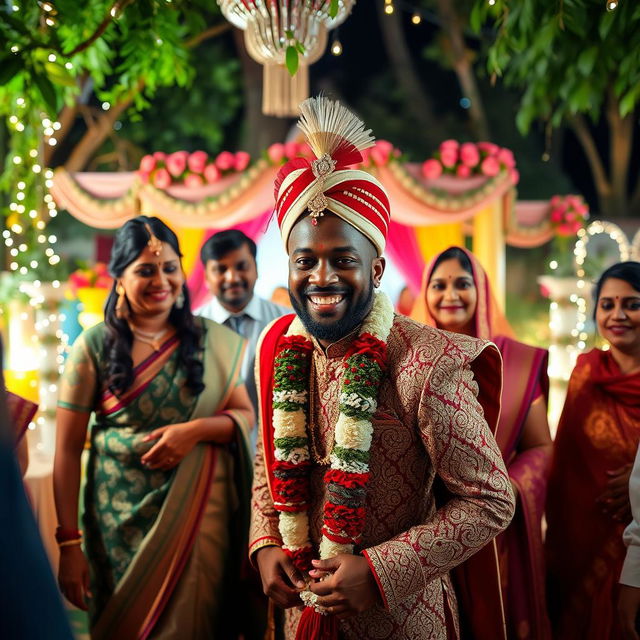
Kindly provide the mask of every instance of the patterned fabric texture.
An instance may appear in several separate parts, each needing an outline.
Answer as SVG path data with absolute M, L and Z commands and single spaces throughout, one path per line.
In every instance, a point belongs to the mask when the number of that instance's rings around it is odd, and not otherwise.
M 341 635 L 348 639 L 422 640 L 448 637 L 447 618 L 456 620 L 457 605 L 448 572 L 481 548 L 506 526 L 513 515 L 514 497 L 504 464 L 478 400 L 479 386 L 473 374 L 500 364 L 495 347 L 477 339 L 445 333 L 397 315 L 388 342 L 388 373 L 380 388 L 370 458 L 371 479 L 367 488 L 366 519 L 361 547 L 377 579 L 385 604 L 341 623 Z M 333 431 L 338 415 L 339 384 L 344 355 L 350 341 L 346 339 L 328 347 L 326 354 L 316 343 L 312 357 L 310 452 L 315 462 L 327 456 L 333 444 Z M 277 515 L 272 502 L 260 441 L 255 465 L 250 542 L 250 554 L 266 544 L 280 544 Z M 323 507 L 326 498 L 323 477 L 326 467 L 316 463 L 311 476 L 312 505 L 310 512 L 311 539 L 316 548 L 320 541 Z M 495 390 L 479 389 L 491 420 L 497 419 L 499 376 Z M 438 510 L 435 499 L 434 481 L 438 474 L 452 498 Z M 286 611 L 286 638 L 293 639 L 300 614 L 296 609 Z

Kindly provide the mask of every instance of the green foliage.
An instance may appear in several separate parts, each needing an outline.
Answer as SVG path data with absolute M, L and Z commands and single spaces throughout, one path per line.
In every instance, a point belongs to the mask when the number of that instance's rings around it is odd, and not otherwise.
M 517 118 L 517 126 L 525 134 L 535 120 L 542 119 L 556 126 L 578 114 L 586 114 L 597 121 L 610 88 L 618 102 L 622 117 L 634 111 L 640 99 L 640 3 L 622 0 L 615 11 L 606 11 L 604 2 L 600 0 L 521 0 L 514 2 L 499 0 L 492 6 L 485 0 L 476 0 L 470 18 L 471 26 L 477 31 L 487 24 L 492 24 L 498 33 L 488 52 L 488 73 L 503 77 L 507 84 L 524 90 Z
M 212 25 L 222 22 L 216 4 L 205 0 L 123 0 L 115 14 L 113 0 L 29 2 L 25 0 L 13 0 L 0 6 L 0 42 L 8 44 L 0 50 L 0 117 L 6 117 L 9 134 L 8 153 L 0 179 L 0 190 L 10 195 L 11 205 L 3 211 L 13 235 L 6 239 L 14 268 L 30 279 L 52 280 L 64 278 L 64 262 L 48 253 L 51 248 L 43 227 L 49 218 L 50 203 L 46 202 L 51 175 L 44 167 L 43 148 L 48 136 L 55 138 L 56 120 L 61 107 L 80 101 L 81 91 L 91 90 L 99 101 L 113 105 L 125 99 L 133 100 L 133 110 L 138 112 L 148 107 L 152 98 L 164 87 L 188 87 L 194 78 L 193 52 L 190 40 Z

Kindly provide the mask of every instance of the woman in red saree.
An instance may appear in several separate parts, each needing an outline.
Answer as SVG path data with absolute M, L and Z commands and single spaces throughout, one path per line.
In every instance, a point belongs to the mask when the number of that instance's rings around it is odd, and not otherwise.
M 225 615 L 223 597 L 229 596 L 240 569 L 231 561 L 247 554 L 241 542 L 246 534 L 249 481 L 246 428 L 254 422 L 251 404 L 239 374 L 245 344 L 241 337 L 221 325 L 191 315 L 176 235 L 158 219 L 139 215 L 118 230 L 109 267 L 116 282 L 105 307 L 105 320 L 78 337 L 67 361 L 59 392 L 54 487 L 59 526 L 56 536 L 61 548 L 59 583 L 64 594 L 76 607 L 89 608 L 92 640 L 108 640 L 225 638 L 233 616 Z M 84 506 L 84 537 L 77 527 L 81 455 L 92 413 Z
M 504 371 L 501 414 L 496 433 L 496 438 L 507 466 L 517 498 L 516 514 L 510 526 L 497 540 L 504 607 L 508 638 L 545 640 L 550 638 L 544 591 L 544 565 L 541 524 L 551 452 L 551 440 L 546 414 L 548 392 L 547 351 L 513 340 L 510 326 L 496 304 L 485 272 L 473 254 L 460 247 L 452 247 L 434 257 L 424 272 L 422 291 L 415 304 L 412 317 L 421 322 L 443 329 L 494 341 L 502 353 Z
M 595 349 L 579 356 L 570 380 L 566 399 L 555 442 L 547 505 L 548 532 L 546 541 L 549 606 L 555 637 L 562 640 L 616 640 L 623 637 L 616 616 L 616 588 L 625 554 L 622 533 L 631 518 L 628 488 L 629 475 L 640 440 L 640 262 L 627 262 L 615 265 L 604 272 L 596 286 L 595 297 L 596 304 L 595 317 L 598 333 L 609 343 L 608 351 Z

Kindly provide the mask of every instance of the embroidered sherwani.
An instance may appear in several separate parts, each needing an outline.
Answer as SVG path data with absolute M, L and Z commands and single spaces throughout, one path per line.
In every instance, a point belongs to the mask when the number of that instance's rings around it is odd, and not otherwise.
M 483 400 L 491 421 L 497 420 L 501 382 L 500 360 L 494 347 L 483 341 L 434 329 L 397 315 L 388 342 L 388 369 L 379 392 L 370 457 L 371 478 L 367 487 L 366 518 L 361 548 L 379 585 L 384 605 L 341 622 L 341 636 L 347 639 L 421 640 L 447 638 L 447 627 L 457 637 L 457 604 L 448 572 L 480 549 L 509 524 L 514 510 L 514 496 L 501 456 L 484 416 L 478 396 Z M 323 481 L 339 411 L 338 402 L 344 355 L 353 335 L 324 349 L 315 343 L 312 358 L 310 413 L 310 451 L 315 464 L 311 474 L 312 504 L 309 515 L 311 539 L 317 549 L 320 540 L 325 489 Z M 273 507 L 264 460 L 262 443 L 259 439 L 255 466 L 250 543 L 250 555 L 265 545 L 281 545 L 277 513 Z M 293 640 L 300 613 L 295 608 L 286 611 L 286 638 Z M 434 488 L 436 475 L 443 481 L 450 499 L 437 509 Z M 480 387 L 474 378 L 474 371 L 490 383 Z

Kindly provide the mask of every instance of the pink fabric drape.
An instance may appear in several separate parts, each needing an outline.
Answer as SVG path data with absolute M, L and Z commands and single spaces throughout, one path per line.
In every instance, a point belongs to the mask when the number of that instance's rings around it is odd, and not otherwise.
M 420 291 L 422 275 L 425 267 L 425 263 L 415 233 L 415 229 L 391 220 L 389 228 L 389 233 L 387 241 L 386 251 L 404 277 L 407 284 L 416 296 Z
M 268 226 L 273 211 L 270 209 L 252 219 L 242 223 L 233 225 L 229 227 L 209 229 L 205 234 L 203 238 L 203 244 L 213 235 L 218 232 L 230 228 L 240 230 L 253 240 L 258 244 L 260 236 L 264 234 Z M 198 260 L 187 282 L 191 298 L 192 309 L 195 309 L 205 303 L 209 295 L 205 282 L 203 264 Z

